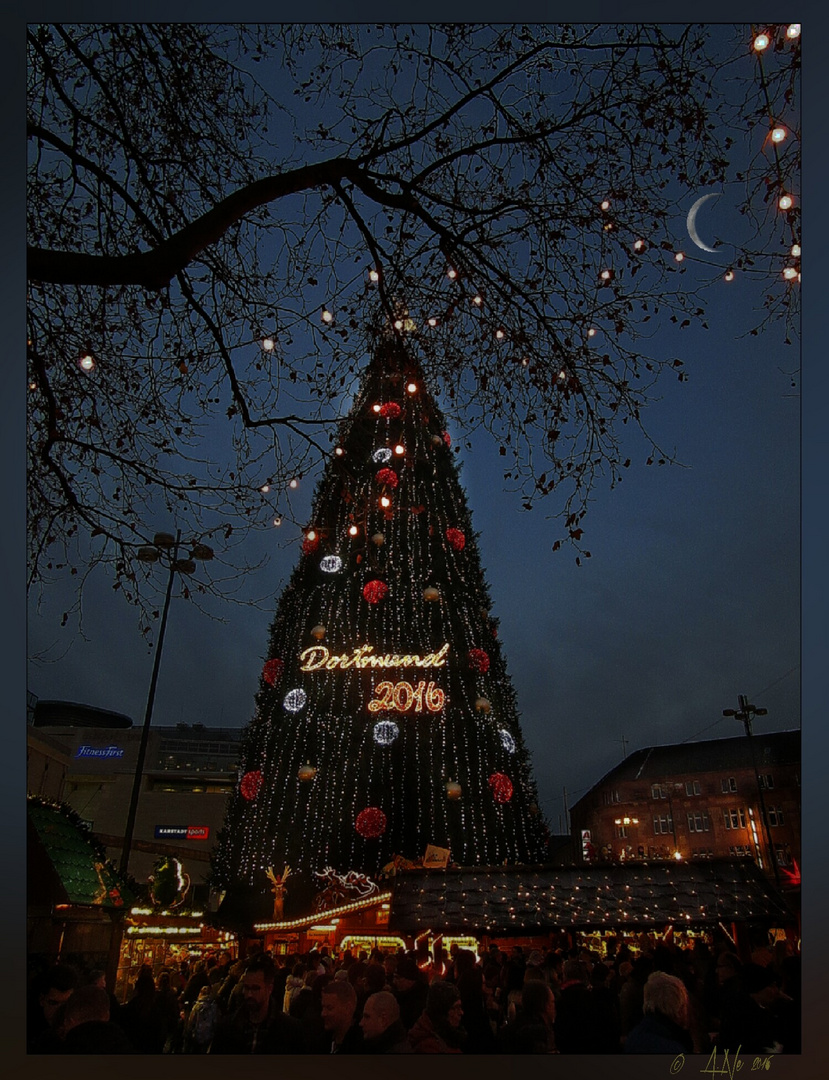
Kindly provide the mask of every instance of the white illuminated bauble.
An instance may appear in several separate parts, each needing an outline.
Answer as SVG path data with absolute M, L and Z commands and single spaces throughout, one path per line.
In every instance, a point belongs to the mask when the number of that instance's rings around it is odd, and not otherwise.
M 320 561 L 320 568 L 323 572 L 330 573 L 338 573 L 342 568 L 342 561 L 340 557 L 336 555 L 327 555 Z
M 801 254 L 801 246 L 798 244 L 794 244 L 791 249 L 791 255 L 794 257 L 799 257 Z
M 753 46 L 756 51 L 762 51 L 766 49 L 770 43 L 770 39 L 766 33 L 759 34 L 754 40 Z
M 369 277 L 372 282 L 375 283 L 379 281 L 379 273 L 375 269 L 371 269 L 369 273 Z
M 457 277 L 457 273 L 454 269 L 450 267 L 447 271 L 447 276 L 453 280 Z
M 645 248 L 645 241 L 641 239 L 637 239 L 634 243 L 633 247 L 635 251 L 640 252 Z
M 787 194 L 783 194 L 778 201 L 778 205 L 780 209 L 785 210 L 789 209 L 793 204 L 793 200 L 791 196 Z
M 325 626 L 321 624 L 317 624 L 311 629 L 310 634 L 313 639 L 320 641 L 324 639 L 326 632 Z
M 262 346 L 263 350 L 268 352 L 273 351 L 275 347 L 275 343 L 273 339 L 267 336 L 262 342 Z
M 529 360 L 527 357 L 523 357 L 521 361 L 521 365 L 525 367 L 529 367 Z
M 801 32 L 801 24 L 790 24 L 787 29 L 787 37 L 790 39 L 794 39 L 800 36 Z
M 298 480 L 295 478 L 290 480 L 288 487 L 293 490 L 297 489 L 299 484 Z
M 437 319 L 433 317 L 427 320 L 428 325 L 431 327 L 436 327 L 437 323 Z
M 782 127 L 775 127 L 771 133 L 771 140 L 775 143 L 781 143 L 786 137 L 786 129 Z
M 380 506 L 385 509 L 391 505 L 391 501 L 387 496 L 382 496 L 379 501 Z
M 374 726 L 373 735 L 375 741 L 378 745 L 385 746 L 390 746 L 399 735 L 399 730 L 398 726 L 394 721 L 388 720 L 384 720 L 379 722 Z
M 300 711 L 305 705 L 307 701 L 307 696 L 304 690 L 300 688 L 296 688 L 289 691 L 286 695 L 283 701 L 283 705 L 286 710 L 293 713 Z
M 354 525 L 349 527 L 348 532 L 349 536 L 355 537 L 358 535 L 359 531 L 358 527 Z
M 281 517 L 275 517 L 273 523 L 275 527 L 280 527 L 282 523 L 282 521 Z
M 308 531 L 306 535 L 307 540 L 313 542 L 316 538 L 317 534 L 313 529 Z
M 327 323 L 331 323 L 333 319 L 333 315 L 331 311 L 327 309 L 323 309 L 321 317 L 323 322 Z
M 270 487 L 268 484 L 264 484 L 260 489 L 261 492 L 266 494 L 270 492 Z
M 95 367 L 95 359 L 89 354 L 85 354 L 78 360 L 79 367 L 85 372 L 91 372 Z
M 497 330 L 496 331 L 495 336 L 497 340 L 503 340 L 503 339 L 505 335 L 503 330 L 499 329 Z
M 394 454 L 399 456 L 405 454 L 405 447 L 401 444 L 396 444 L 394 448 Z
M 475 305 L 480 306 L 481 306 L 482 302 L 482 298 L 480 295 L 476 295 L 473 299 L 472 301 Z
M 792 267 L 786 267 L 783 271 L 783 275 L 785 279 L 790 280 L 794 279 L 797 275 L 796 269 Z
M 734 280 L 734 272 L 730 270 L 725 273 L 724 278 L 725 282 L 730 282 Z
M 385 447 L 381 447 L 373 452 L 372 459 L 375 463 L 382 464 L 388 463 L 392 457 L 392 452 L 391 448 Z
M 600 276 L 602 280 L 610 280 L 612 274 L 610 270 L 606 269 L 601 272 Z
M 515 752 L 516 748 L 515 742 L 511 734 L 505 729 L 501 728 L 499 731 L 500 740 L 504 749 L 511 754 Z
M 344 455 L 345 451 L 342 447 L 338 446 L 339 447 L 336 447 L 334 452 L 336 456 L 340 457 Z
M 397 330 L 402 330 L 403 328 L 403 321 L 401 320 L 396 320 L 394 324 L 394 328 Z
M 685 257 L 683 252 L 677 252 L 674 257 L 676 262 L 681 262 L 683 261 Z
M 596 329 L 592 327 L 588 329 L 588 337 L 592 337 L 596 335 L 597 332 Z
M 602 210 L 605 211 L 609 209 L 610 207 L 610 203 L 608 200 L 604 200 L 600 205 Z
M 410 381 L 406 388 L 408 393 L 412 394 L 416 393 L 418 388 L 416 383 Z

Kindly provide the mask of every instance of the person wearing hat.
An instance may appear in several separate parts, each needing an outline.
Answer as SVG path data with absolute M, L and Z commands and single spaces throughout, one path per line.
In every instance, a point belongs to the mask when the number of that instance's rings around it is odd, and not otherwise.
M 393 979 L 393 991 L 400 1010 L 400 1020 L 407 1032 L 413 1027 L 425 1009 L 428 992 L 428 982 L 418 967 L 414 955 L 410 953 L 398 959 Z
M 781 1011 L 792 1000 L 780 992 L 771 968 L 752 963 L 742 965 L 739 975 L 740 988 L 723 1009 L 720 1028 L 716 1041 L 718 1049 L 737 1051 L 738 1046 L 746 1053 L 780 1053 L 783 1047 L 780 1037 L 781 1023 Z

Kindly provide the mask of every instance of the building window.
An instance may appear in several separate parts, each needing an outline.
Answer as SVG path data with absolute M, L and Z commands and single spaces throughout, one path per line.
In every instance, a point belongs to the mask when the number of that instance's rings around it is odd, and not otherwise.
M 736 780 L 733 776 L 728 778 L 722 778 L 721 783 L 722 793 L 736 792 L 737 790 Z
M 622 825 L 620 826 L 616 826 L 615 833 L 617 838 L 626 838 L 628 835 L 628 831 L 626 826 Z
M 653 817 L 654 830 L 654 834 L 668 834 L 673 832 L 673 825 L 671 815 L 661 815 Z
M 692 781 L 686 781 L 685 784 L 686 796 L 701 795 L 701 786 L 699 780 L 694 780 Z
M 666 792 L 664 788 L 661 784 L 653 784 L 652 787 L 652 798 L 656 799 L 667 798 Z
M 767 813 L 769 825 L 773 827 L 784 825 L 784 817 L 782 809 L 778 807 L 770 807 Z
M 791 864 L 790 854 L 785 845 L 775 845 L 775 853 L 778 866 L 785 867 Z
M 687 813 L 687 819 L 689 832 L 703 832 L 711 830 L 707 812 Z
M 724 824 L 726 829 L 731 829 L 746 828 L 747 826 L 745 811 L 742 807 L 738 809 L 728 809 L 723 811 Z
M 733 845 L 729 847 L 729 853 L 733 856 L 743 858 L 751 858 L 751 853 L 748 845 Z
M 619 790 L 612 790 L 604 791 L 604 804 L 608 805 L 621 802 Z
M 759 785 L 761 789 L 768 790 L 774 789 L 774 782 L 772 774 L 765 774 L 759 773 Z

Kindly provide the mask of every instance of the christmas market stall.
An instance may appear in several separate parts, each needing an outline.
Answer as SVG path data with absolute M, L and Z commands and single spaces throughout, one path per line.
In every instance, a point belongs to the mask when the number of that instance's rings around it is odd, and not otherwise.
M 612 864 L 582 867 L 520 866 L 446 868 L 403 872 L 394 879 L 389 916 L 389 930 L 411 940 L 427 937 L 429 946 L 440 937 L 445 948 L 461 936 L 485 948 L 491 943 L 510 945 L 518 943 L 532 947 L 585 946 L 606 955 L 608 941 L 625 942 L 637 953 L 645 940 L 670 940 L 682 944 L 699 937 L 709 940 L 719 929 L 741 952 L 748 947 L 748 933 L 757 927 L 795 933 L 797 917 L 752 860 L 708 860 L 667 864 Z
M 36 796 L 28 796 L 28 818 L 27 943 L 30 962 L 46 965 L 59 961 L 72 962 L 88 968 L 107 968 L 113 947 L 117 945 L 121 916 L 136 900 L 133 889 L 106 859 L 104 848 L 91 834 L 79 815 L 68 806 Z

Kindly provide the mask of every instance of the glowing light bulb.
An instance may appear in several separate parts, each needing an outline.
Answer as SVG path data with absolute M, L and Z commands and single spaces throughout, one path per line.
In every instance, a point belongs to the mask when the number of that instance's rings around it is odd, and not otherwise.
M 770 43 L 770 39 L 768 35 L 764 33 L 760 33 L 754 40 L 753 47 L 756 51 L 760 52 L 766 49 Z
M 559 380 L 563 380 L 566 378 L 566 374 L 564 370 L 563 370 L 559 372 L 558 377 Z
M 264 484 L 260 489 L 261 492 L 266 494 L 269 493 L 270 489 L 270 485 L 268 484 Z
M 645 241 L 641 239 L 637 239 L 633 245 L 634 250 L 638 252 L 644 250 L 645 246 Z
M 308 531 L 306 535 L 306 539 L 313 542 L 317 537 L 316 533 L 313 529 Z
M 526 357 L 522 357 L 521 362 L 522 366 L 526 367 L 529 366 L 529 359 Z
M 278 517 L 274 518 L 273 523 L 275 527 L 280 527 L 282 523 L 282 521 L 281 517 Z
M 801 246 L 798 244 L 794 244 L 791 249 L 791 255 L 794 257 L 799 257 L 801 254 Z
M 680 251 L 676 253 L 674 257 L 676 262 L 681 262 L 685 259 L 684 253 Z
M 604 226 L 604 231 L 608 231 L 612 230 L 614 226 L 612 222 L 607 222 Z
M 795 268 L 791 267 L 786 267 L 783 271 L 783 277 L 788 280 L 792 280 L 797 276 L 797 272 Z
M 592 327 L 588 329 L 588 337 L 592 337 L 596 335 L 597 331 L 595 328 Z
M 608 200 L 604 200 L 600 205 L 600 207 L 603 211 L 607 211 L 610 207 L 610 203 Z
M 348 534 L 353 537 L 357 536 L 359 531 L 358 526 L 353 525 L 348 528 Z
M 380 502 L 380 506 L 384 508 L 388 508 L 391 504 L 391 500 L 386 496 L 382 496 L 379 501 Z
M 292 478 L 289 483 L 289 488 L 293 490 L 298 489 L 299 482 L 296 478 Z
M 338 446 L 339 447 L 336 447 L 334 452 L 336 456 L 343 456 L 344 454 L 344 450 L 342 447 Z
M 735 276 L 732 270 L 728 270 L 724 276 L 724 280 L 727 282 L 733 281 Z
M 28 384 L 29 391 L 33 391 L 37 389 L 37 383 L 33 381 Z
M 473 304 L 477 306 L 481 306 L 482 302 L 482 298 L 480 295 L 476 295 L 472 300 Z
M 89 354 L 85 354 L 79 358 L 78 363 L 79 366 L 83 371 L 88 373 L 92 371 L 96 366 L 94 358 Z
M 413 394 L 417 392 L 418 388 L 416 383 L 410 381 L 406 388 L 408 393 Z
M 379 413 L 381 409 L 381 405 L 379 404 L 374 404 L 372 407 L 373 412 L 378 413 Z
M 262 342 L 262 347 L 264 351 L 270 352 L 274 350 L 275 346 L 274 340 L 270 337 L 265 337 Z
M 795 24 L 790 24 L 787 29 L 787 37 L 790 39 L 795 39 L 799 37 L 801 33 L 801 24 Z
M 402 455 L 405 453 L 405 449 L 403 445 L 397 444 L 394 448 L 394 453 L 397 455 Z
M 430 327 L 434 327 L 436 326 L 438 321 L 436 318 L 432 317 L 427 320 L 427 322 Z
M 787 194 L 785 194 L 780 197 L 778 201 L 778 205 L 781 210 L 786 210 L 790 208 L 793 204 L 793 200 L 791 196 Z
M 323 323 L 331 323 L 333 320 L 333 315 L 331 311 L 327 309 L 323 309 L 321 316 Z
M 780 143 L 786 138 L 787 132 L 785 128 L 781 126 L 776 126 L 771 132 L 771 140 L 775 143 Z
M 497 340 L 503 340 L 505 336 L 504 332 L 501 328 L 495 331 L 495 336 Z
M 447 271 L 447 275 L 452 281 L 457 277 L 457 273 L 454 268 L 450 267 Z
M 371 282 L 375 283 L 379 281 L 379 272 L 375 269 L 371 269 L 369 272 L 369 278 Z
M 601 272 L 600 276 L 601 280 L 609 281 L 612 276 L 612 272 L 608 269 L 606 269 Z

